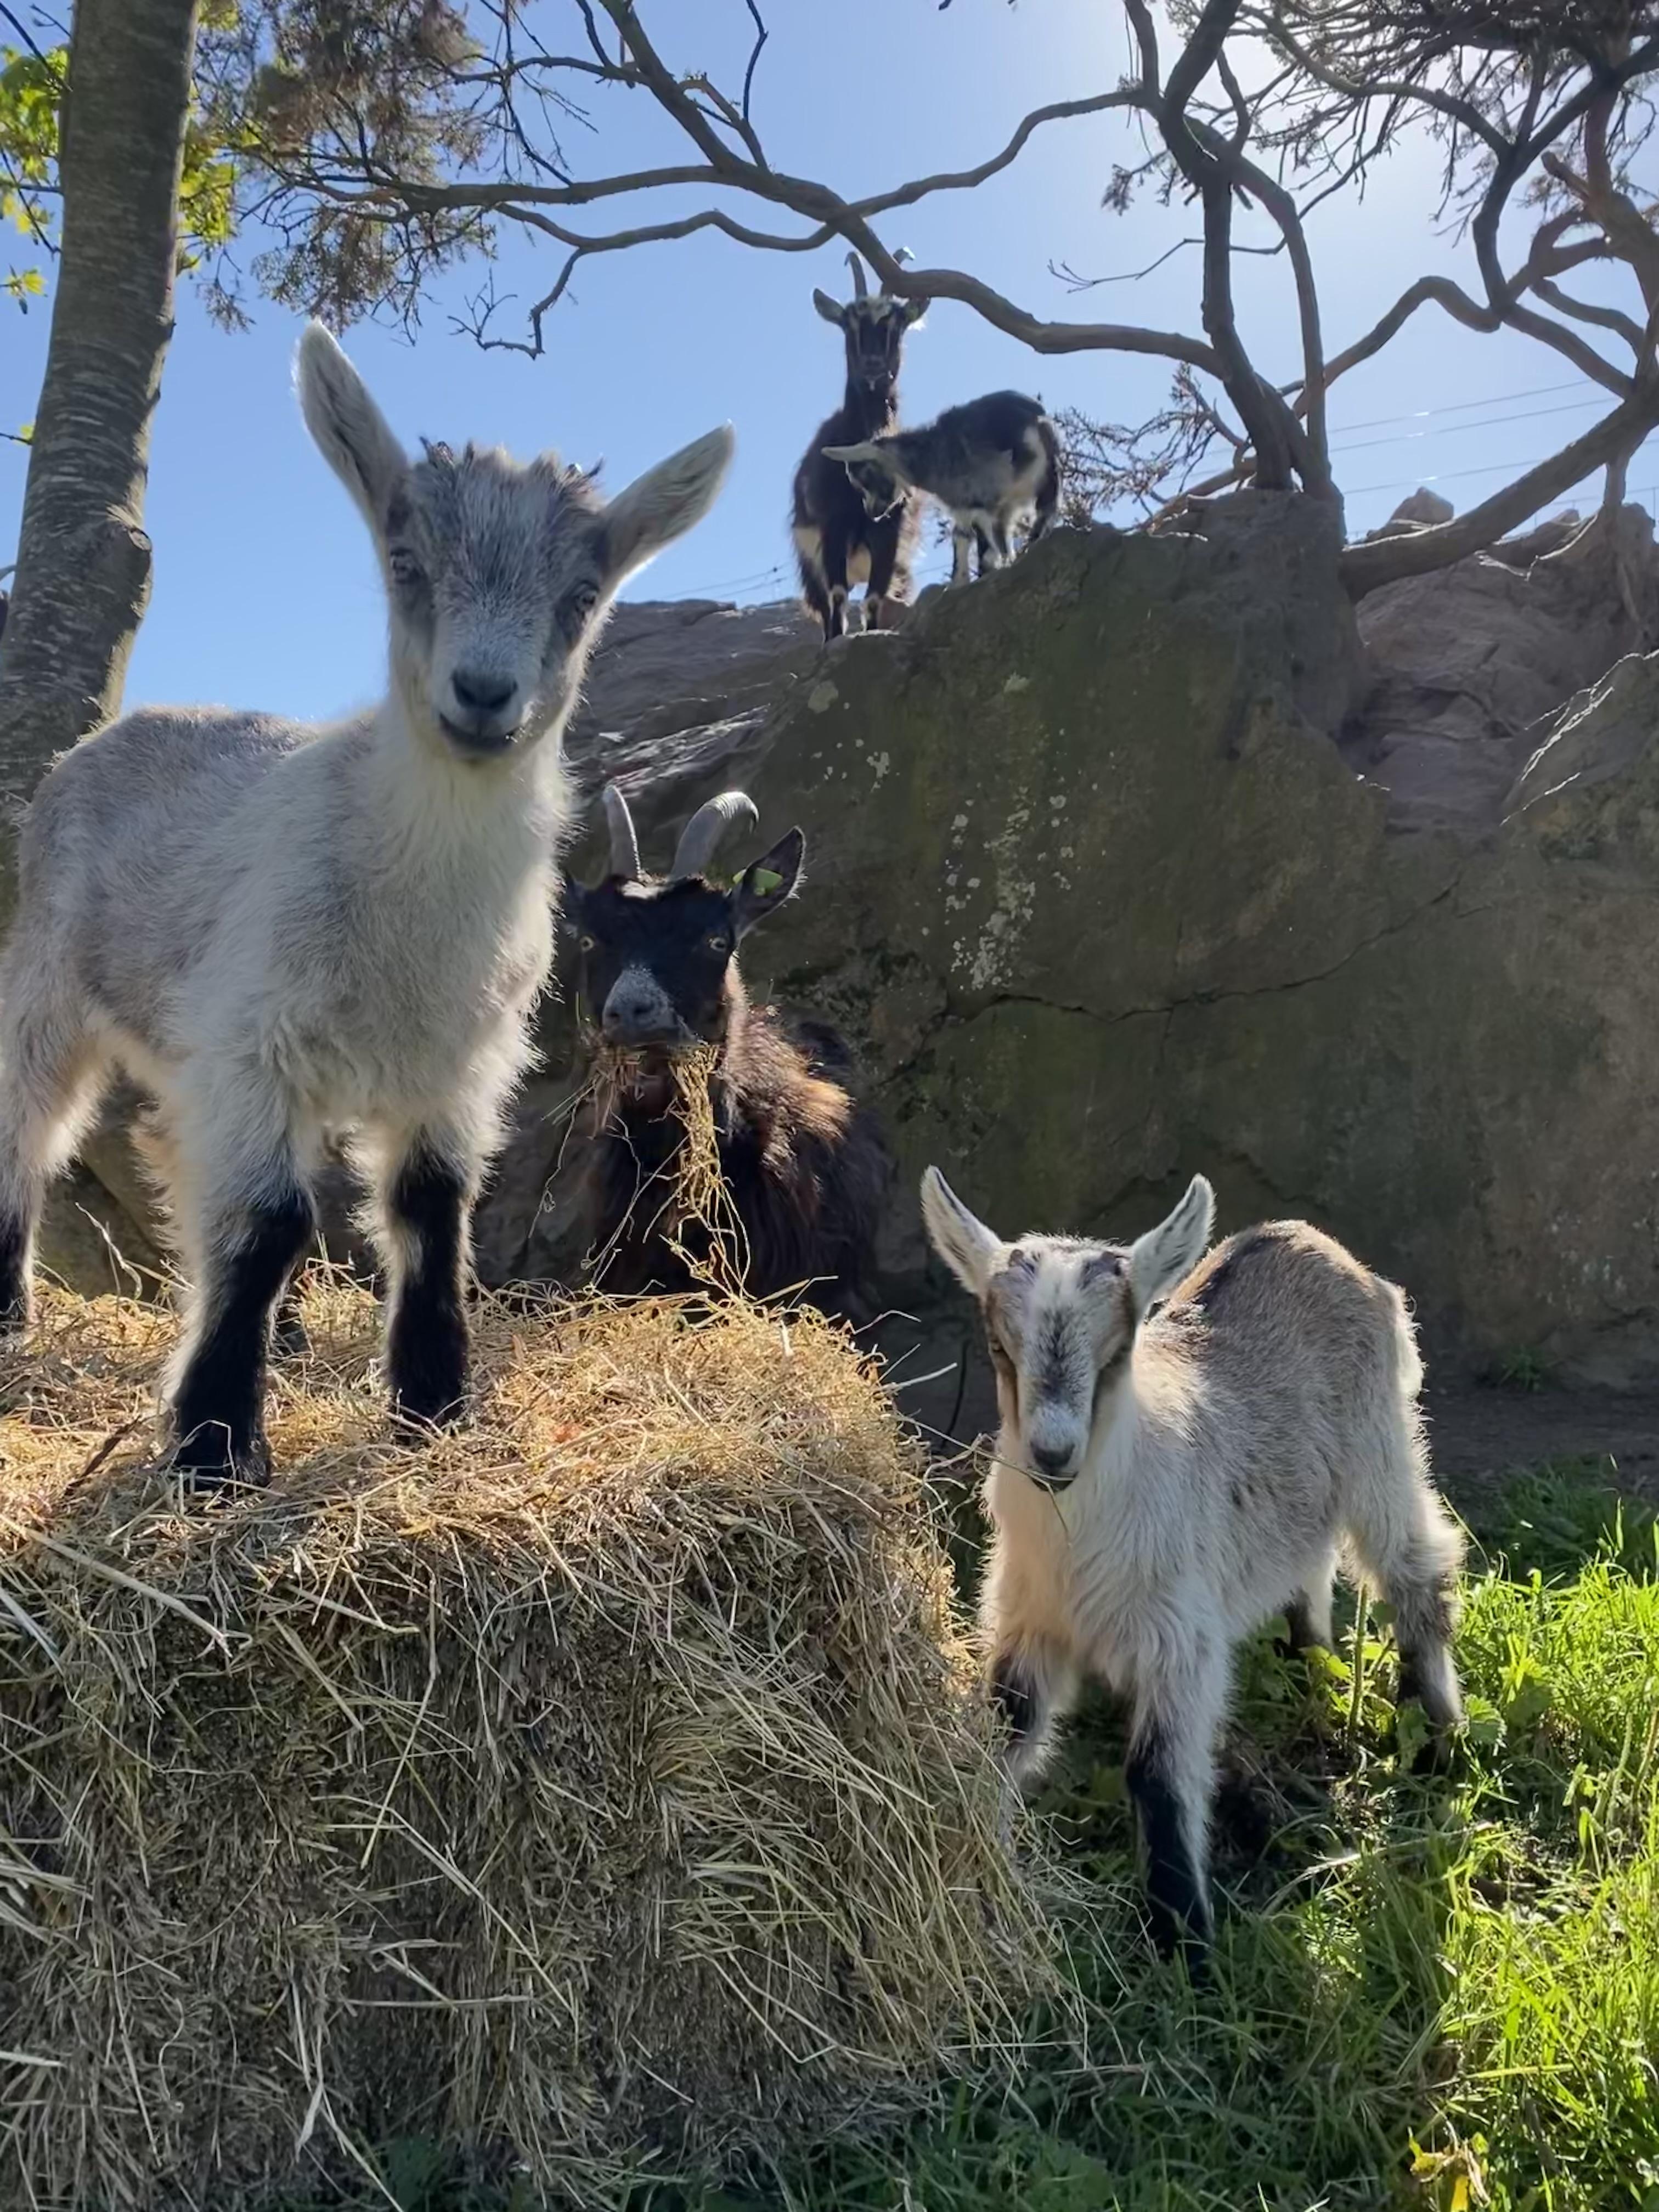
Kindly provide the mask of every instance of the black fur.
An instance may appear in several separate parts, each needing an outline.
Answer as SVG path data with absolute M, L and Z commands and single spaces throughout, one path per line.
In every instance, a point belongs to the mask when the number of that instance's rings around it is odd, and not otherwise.
M 869 1270 L 893 1164 L 876 1117 L 851 1094 L 848 1048 L 832 1029 L 749 1004 L 733 954 L 745 925 L 787 896 L 799 869 L 800 842 L 795 832 L 728 892 L 701 878 L 652 885 L 647 896 L 625 896 L 615 879 L 594 889 L 567 884 L 561 939 L 573 958 L 574 994 L 588 1024 L 601 1023 L 612 983 L 626 968 L 646 969 L 674 1008 L 678 1036 L 648 1045 L 636 1073 L 590 1120 L 586 1195 L 598 1284 L 614 1294 L 678 1293 L 701 1286 L 687 1261 L 670 1248 L 665 1211 L 672 1202 L 684 1129 L 675 1110 L 670 1060 L 674 1045 L 714 1044 L 720 1054 L 710 1081 L 720 1173 L 741 1233 L 723 1256 L 755 1297 L 768 1297 L 799 1287 L 809 1304 L 858 1322 L 873 1315 Z M 688 1223 L 678 1239 L 696 1261 L 710 1257 L 708 1229 Z M 769 895 L 750 888 L 763 865 L 784 878 Z
M 796 548 L 803 596 L 822 624 L 826 640 L 844 634 L 848 562 L 861 550 L 869 556 L 866 605 L 878 612 L 879 601 L 908 599 L 912 557 L 920 522 L 920 502 L 906 495 L 878 520 L 872 518 L 842 464 L 827 459 L 824 447 L 857 443 L 893 431 L 897 422 L 897 380 L 907 318 L 890 301 L 849 304 L 840 314 L 846 343 L 848 376 L 842 406 L 817 428 L 798 467 L 793 482 L 792 528 L 817 530 L 822 538 L 821 562 L 816 564 Z
M 1012 391 L 1001 391 L 944 411 L 933 424 L 917 429 L 866 434 L 886 438 L 886 447 L 902 465 L 907 480 L 960 515 L 994 504 L 991 490 L 995 465 L 1006 459 L 1017 466 L 1029 459 L 1030 437 L 1036 437 L 1048 461 L 1037 489 L 1028 543 L 1034 543 L 1054 525 L 1060 494 L 1060 448 L 1057 433 L 1039 401 Z M 869 514 L 881 514 L 892 496 L 897 478 L 874 459 L 842 464 Z M 994 550 L 1005 561 L 1012 551 L 1000 527 Z M 988 544 L 984 530 L 975 526 L 981 573 Z M 851 444 L 860 441 L 847 438 L 834 442 Z
M 1287 1632 L 1284 1647 L 1287 1656 L 1320 1647 L 1321 1638 L 1315 1633 L 1311 1611 L 1305 1595 L 1297 1594 L 1285 1607 Z
M 29 1237 L 26 1224 L 15 1217 L 0 1218 L 0 1337 L 20 1331 L 28 1323 L 31 1305 L 27 1265 Z
M 989 1684 L 989 1695 L 1006 1724 L 1012 1742 L 1017 1747 L 1032 1735 L 1038 1723 L 1039 1712 L 1036 1693 L 1026 1670 L 1012 1653 L 1002 1653 L 993 1662 Z
M 1180 1947 L 1201 1946 L 1212 1935 L 1211 1919 L 1195 1868 L 1182 1832 L 1180 1802 L 1170 1775 L 1167 1745 L 1156 1729 L 1142 1733 L 1132 1747 L 1125 1777 L 1137 1811 L 1146 1853 L 1150 1916 L 1154 1939 L 1166 1956 Z
M 316 1228 L 309 1197 L 295 1188 L 275 1202 L 249 1210 L 234 1249 L 215 1263 L 211 1304 L 173 1402 L 172 1464 L 198 1486 L 234 1479 L 258 1483 L 270 1475 L 270 1453 L 263 1426 L 263 1404 L 273 1310 L 301 1252 Z
M 272 1349 L 285 1358 L 294 1358 L 304 1357 L 310 1350 L 310 1340 L 300 1312 L 299 1297 L 300 1269 L 296 1269 L 291 1276 L 275 1310 L 272 1325 Z
M 429 1146 L 418 1144 L 408 1156 L 392 1187 L 388 1206 L 398 1229 L 414 1244 L 414 1256 L 402 1283 L 388 1332 L 388 1369 L 393 1406 L 402 1417 L 424 1424 L 452 1423 L 464 1411 L 468 1371 L 468 1334 L 465 1311 L 464 1261 L 468 1198 L 465 1177 L 454 1165 Z

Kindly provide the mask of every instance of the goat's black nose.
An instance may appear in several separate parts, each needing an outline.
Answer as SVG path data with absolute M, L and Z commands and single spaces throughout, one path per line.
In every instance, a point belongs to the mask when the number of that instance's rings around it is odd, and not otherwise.
M 602 1027 L 606 1036 L 618 1043 L 641 1044 L 672 1038 L 678 1033 L 672 1009 L 665 1006 L 659 997 L 619 998 L 614 994 L 604 1010 Z
M 471 670 L 456 670 L 450 678 L 457 701 L 464 708 L 483 714 L 497 714 L 509 703 L 517 687 L 515 681 L 483 672 Z
M 1070 1447 L 1042 1445 L 1033 1443 L 1030 1448 L 1033 1464 L 1038 1472 L 1047 1479 L 1056 1480 L 1064 1476 L 1070 1471 L 1073 1454 Z

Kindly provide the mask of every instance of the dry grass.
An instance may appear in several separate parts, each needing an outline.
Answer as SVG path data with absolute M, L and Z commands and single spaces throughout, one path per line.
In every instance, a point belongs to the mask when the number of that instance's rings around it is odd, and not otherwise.
M 937 1525 L 874 1375 L 826 1324 L 734 1305 L 696 1322 L 670 1304 L 479 1310 L 477 1424 L 411 1451 L 392 1441 L 371 1368 L 375 1321 L 362 1294 L 327 1283 L 307 1296 L 312 1356 L 276 1376 L 270 1426 L 279 1474 L 270 1491 L 187 1506 L 155 1468 L 150 1395 L 172 1324 L 137 1306 L 46 1293 L 36 1333 L 0 1370 L 0 2202 L 19 2207 L 227 2207 L 364 2166 L 375 2142 L 410 2135 L 458 2144 L 483 2171 L 518 2163 L 536 2189 L 601 2203 L 637 2172 L 752 2164 L 799 2133 L 889 2112 L 944 2066 L 992 2065 L 1049 1968 L 1040 1918 L 1012 1863 Z
M 595 1132 L 618 1124 L 623 1099 L 659 1085 L 666 1086 L 663 1112 L 680 1123 L 684 1139 L 671 1157 L 672 1175 L 652 1179 L 637 1193 L 627 1224 L 661 1237 L 665 1249 L 684 1264 L 690 1280 L 724 1296 L 742 1296 L 750 1261 L 746 1233 L 720 1165 L 718 1134 L 711 1086 L 720 1060 L 720 1048 L 708 1042 L 673 1054 L 662 1066 L 647 1052 L 611 1047 L 599 1038 L 587 1043 L 592 1065 L 587 1080 L 574 1103 L 575 1110 L 585 1109 Z M 609 1246 L 594 1256 L 598 1273 L 624 1231 L 620 1224 Z

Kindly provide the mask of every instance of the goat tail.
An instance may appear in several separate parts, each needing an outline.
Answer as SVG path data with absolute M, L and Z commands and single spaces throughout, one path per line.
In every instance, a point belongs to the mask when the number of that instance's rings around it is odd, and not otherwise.
M 1062 449 L 1058 431 L 1051 418 L 1046 413 L 1039 416 L 1034 428 L 1045 455 L 1044 472 L 1037 489 L 1032 525 L 1026 544 L 1033 544 L 1053 527 L 1056 518 L 1060 490 Z

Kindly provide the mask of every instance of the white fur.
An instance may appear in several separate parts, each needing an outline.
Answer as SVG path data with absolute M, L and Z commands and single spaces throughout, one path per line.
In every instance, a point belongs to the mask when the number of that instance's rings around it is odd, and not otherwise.
M 262 1202 L 309 1185 L 326 1133 L 347 1135 L 377 1200 L 395 1299 L 412 1244 L 386 1210 L 393 1180 L 416 1146 L 442 1158 L 474 1193 L 529 1051 L 526 1018 L 550 965 L 556 858 L 571 809 L 558 741 L 610 599 L 625 576 L 707 510 L 730 459 L 730 431 L 715 432 L 653 470 L 606 507 L 586 479 L 546 457 L 521 468 L 498 453 L 435 449 L 413 468 L 344 355 L 316 324 L 301 339 L 296 378 L 307 425 L 370 526 L 388 580 L 392 684 L 378 708 L 327 729 L 219 709 L 151 709 L 132 714 L 70 750 L 42 781 L 23 832 L 20 911 L 0 975 L 0 1224 L 21 1239 L 23 1273 L 0 1321 L 26 1318 L 27 1252 L 46 1181 L 65 1164 L 117 1063 L 153 1093 L 160 1107 L 159 1151 L 194 1297 L 178 1366 L 185 1369 L 213 1313 L 216 1279 Z
M 1048 1237 L 1006 1243 L 974 1216 L 932 1168 L 923 1182 L 923 1216 L 938 1254 L 981 1303 L 997 1366 L 1001 1424 L 985 1496 L 995 1529 L 981 1607 L 994 1680 L 1019 1720 L 1008 1757 L 1016 1780 L 1035 1776 L 1084 1676 L 1095 1675 L 1133 1701 L 1131 1779 L 1144 1814 L 1159 1789 L 1175 1802 L 1199 1926 L 1208 1923 L 1206 1833 L 1214 1740 L 1226 1705 L 1233 1647 L 1276 1612 L 1294 1607 L 1306 1639 L 1329 1642 L 1332 1577 L 1341 1551 L 1395 1607 L 1401 1651 L 1432 1720 L 1453 1723 L 1462 1710 L 1448 1645 L 1461 1542 L 1431 1485 L 1415 1399 L 1422 1370 L 1402 1297 L 1328 1238 L 1300 1223 L 1270 1224 L 1229 1241 L 1206 1258 L 1213 1193 L 1199 1176 L 1167 1220 L 1127 1248 Z

